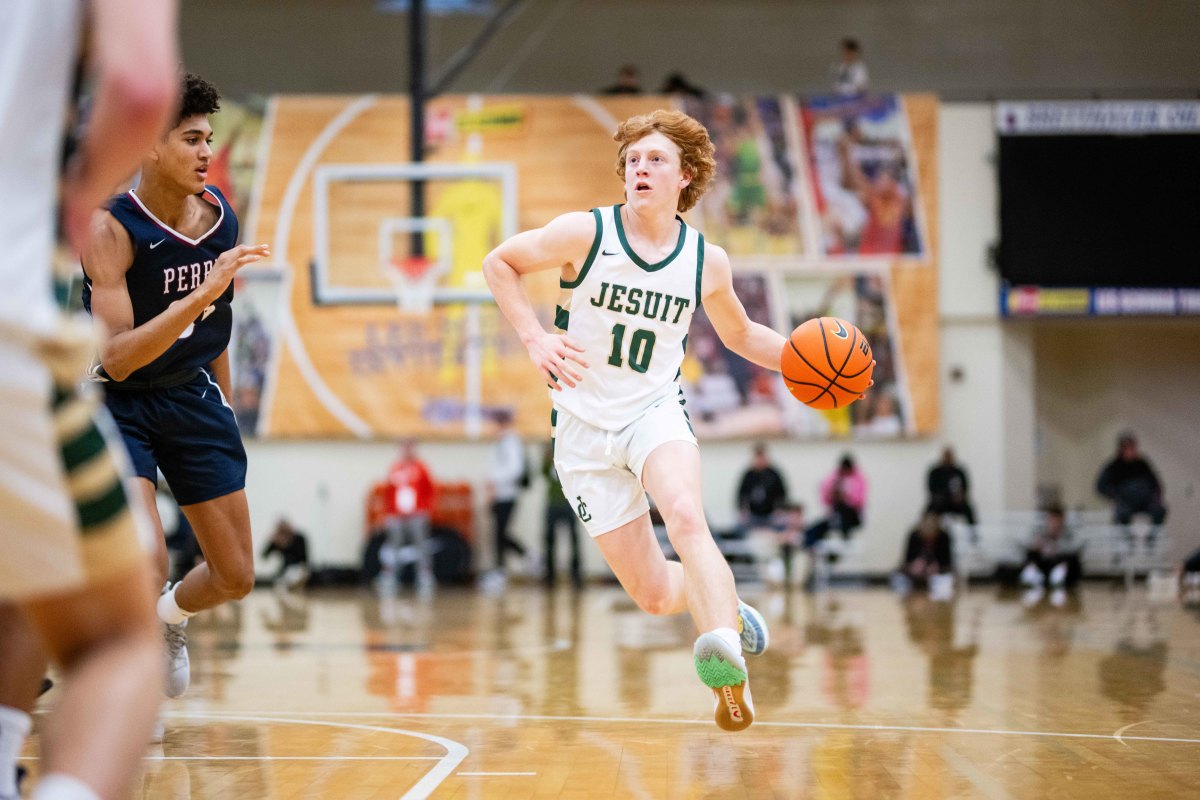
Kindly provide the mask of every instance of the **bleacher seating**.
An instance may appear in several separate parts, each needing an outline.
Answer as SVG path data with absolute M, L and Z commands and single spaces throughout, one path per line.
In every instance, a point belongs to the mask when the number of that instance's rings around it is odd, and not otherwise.
M 1151 540 L 1149 522 L 1137 518 L 1130 526 L 1114 524 L 1109 511 L 1069 511 L 1066 518 L 1075 546 L 1079 547 L 1084 576 L 1122 577 L 1129 585 L 1137 578 L 1169 567 L 1169 543 L 1163 530 Z M 964 583 L 973 578 L 992 576 L 1000 565 L 1020 565 L 1024 560 L 1026 546 L 1043 523 L 1043 512 L 1023 510 L 981 515 L 976 525 L 970 526 L 961 520 L 951 520 L 950 530 L 954 540 L 957 573 Z

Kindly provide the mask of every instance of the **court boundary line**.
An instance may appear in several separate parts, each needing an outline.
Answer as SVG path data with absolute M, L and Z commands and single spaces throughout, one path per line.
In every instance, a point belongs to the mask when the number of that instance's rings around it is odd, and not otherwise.
M 1104 740 L 1118 742 L 1140 741 L 1153 743 L 1200 744 L 1200 738 L 1139 736 L 1123 735 L 1123 729 L 1113 733 L 1091 733 L 924 726 L 771 721 L 755 721 L 754 727 L 831 730 L 888 731 L 901 732 L 963 734 Z M 647 724 L 665 724 L 710 726 L 714 723 L 709 719 L 640 718 L 560 715 L 532 715 L 461 713 L 291 711 L 290 711 L 255 711 L 267 722 L 274 713 L 305 717 L 333 717 L 389 719 L 473 719 L 486 720 Z M 216 719 L 224 718 L 221 712 L 213 712 L 207 716 Z
M 326 727 L 410 736 L 437 744 L 446 749 L 447 754 L 437 759 L 438 763 L 401 796 L 400 800 L 425 800 L 451 775 L 470 753 L 469 748 L 459 742 L 443 737 L 411 730 L 359 724 L 330 722 L 261 715 L 213 712 L 169 712 L 163 715 L 168 719 L 189 719 L 235 721 L 261 723 L 277 723 Z
M 282 756 L 276 755 L 254 756 L 167 756 L 147 755 L 141 760 L 154 762 L 177 761 L 334 761 L 396 761 L 441 760 L 444 756 Z M 20 756 L 18 760 L 26 760 L 35 761 L 40 760 L 40 755 Z
M 503 776 L 537 776 L 537 772 L 460 772 L 455 773 L 455 777 L 480 777 Z

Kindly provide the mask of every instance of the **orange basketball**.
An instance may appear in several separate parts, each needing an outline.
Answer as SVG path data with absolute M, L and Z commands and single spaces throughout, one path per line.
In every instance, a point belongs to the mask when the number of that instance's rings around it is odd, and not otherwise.
M 870 384 L 874 366 L 871 348 L 864 336 L 853 324 L 835 317 L 822 317 L 804 322 L 793 331 L 783 349 L 781 360 L 782 373 L 786 384 L 793 396 L 810 407 L 821 409 L 834 409 L 849 405 L 861 396 Z

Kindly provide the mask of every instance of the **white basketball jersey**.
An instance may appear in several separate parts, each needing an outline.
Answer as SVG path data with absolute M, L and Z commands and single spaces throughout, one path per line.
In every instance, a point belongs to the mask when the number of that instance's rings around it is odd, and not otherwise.
M 51 269 L 54 235 L 53 221 L 58 188 L 59 162 L 74 59 L 79 51 L 81 0 L 5 0 L 0 3 L 0 288 L 0 332 L 49 333 L 58 317 L 53 298 Z
M 550 392 L 556 407 L 594 426 L 613 431 L 626 427 L 651 407 L 666 399 L 682 402 L 682 392 L 678 382 L 691 320 L 699 300 L 703 264 L 704 236 L 679 219 L 680 229 L 674 251 L 656 264 L 648 264 L 633 252 L 624 233 L 619 206 L 592 209 L 596 224 L 596 237 L 586 260 L 573 282 L 560 281 L 563 293 L 556 315 L 556 325 L 582 347 L 588 365 L 578 386 Z

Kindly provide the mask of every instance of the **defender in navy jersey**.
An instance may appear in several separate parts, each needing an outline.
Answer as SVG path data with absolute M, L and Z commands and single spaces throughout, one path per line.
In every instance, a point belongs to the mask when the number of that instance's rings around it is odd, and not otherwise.
M 167 695 L 175 697 L 187 690 L 189 670 L 184 627 L 191 614 L 246 595 L 254 581 L 248 505 L 245 496 L 246 457 L 234 416 L 226 400 L 230 393 L 229 341 L 231 330 L 232 281 L 238 269 L 268 255 L 267 245 L 237 246 L 238 226 L 234 211 L 218 189 L 205 183 L 212 154 L 208 115 L 219 110 L 219 96 L 214 86 L 195 75 L 184 77 L 181 109 L 176 123 L 144 158 L 139 186 L 115 197 L 93 222 L 93 238 L 83 257 L 85 307 L 109 334 L 92 375 L 105 386 L 106 403 L 129 449 L 138 487 L 152 511 L 158 470 L 164 475 L 206 554 L 206 561 L 173 586 L 166 585 L 167 555 L 158 519 L 158 565 L 165 585 L 156 610 L 167 630 Z

